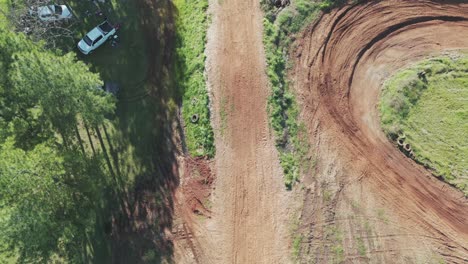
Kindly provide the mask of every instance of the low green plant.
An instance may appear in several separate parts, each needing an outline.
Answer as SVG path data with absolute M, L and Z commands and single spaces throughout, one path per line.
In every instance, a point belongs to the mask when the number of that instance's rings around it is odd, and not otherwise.
M 454 185 L 468 195 L 468 178 L 466 174 L 468 170 L 468 163 L 465 159 L 468 155 L 468 144 L 466 140 L 468 136 L 468 110 L 466 98 L 468 98 L 468 56 L 445 56 L 426 60 L 398 72 L 385 82 L 379 106 L 380 110 L 382 128 L 389 138 L 393 140 L 400 138 L 410 145 L 414 154 L 413 158 L 418 162 L 431 169 L 433 174 Z
M 377 218 L 384 222 L 386 224 L 390 223 L 389 222 L 388 217 L 387 217 L 384 209 L 380 208 L 377 211 Z
M 213 157 L 215 153 L 214 140 L 214 133 L 210 121 L 209 100 L 204 73 L 205 69 L 205 61 L 206 57 L 204 53 L 206 40 L 206 35 L 208 24 L 207 12 L 208 4 L 208 0 L 176 0 L 174 5 L 178 8 L 179 14 L 177 20 L 178 36 L 177 53 L 178 57 L 177 70 L 178 80 L 182 95 L 182 116 L 185 127 L 185 137 L 188 150 L 191 155 L 196 156 L 204 156 Z M 192 116 L 198 115 L 198 122 L 192 122 Z
M 338 227 L 334 226 L 330 226 L 325 229 L 325 236 L 327 240 L 331 243 L 331 246 L 330 250 L 332 254 L 333 258 L 333 263 L 342 263 L 344 260 L 344 249 L 342 245 L 343 239 L 343 233 Z
M 363 239 L 359 237 L 358 239 L 357 237 L 357 246 L 358 252 L 360 256 L 365 256 L 367 254 L 367 250 L 365 245 Z
M 372 231 L 372 228 L 370 223 L 368 223 L 370 222 L 366 220 L 364 223 L 364 228 L 368 236 L 369 235 L 370 235 Z
M 270 124 L 274 132 L 281 165 L 285 176 L 285 184 L 288 189 L 291 189 L 293 185 L 298 180 L 302 166 L 307 162 L 306 156 L 309 147 L 306 135 L 305 126 L 298 121 L 299 110 L 293 94 L 290 90 L 286 76 L 288 68 L 288 58 L 289 50 L 294 39 L 294 35 L 300 31 L 303 27 L 311 22 L 318 15 L 321 10 L 328 10 L 340 2 L 331 0 L 314 2 L 313 1 L 301 0 L 294 1 L 290 6 L 277 13 L 277 10 L 266 0 L 261 3 L 265 13 L 265 17 L 263 23 L 264 27 L 263 42 L 265 47 L 267 64 L 267 75 L 270 81 L 271 93 L 268 99 L 268 108 Z M 311 166 L 303 166 L 310 168 Z
M 342 263 L 344 260 L 344 249 L 342 245 L 340 244 L 333 246 L 332 250 L 334 257 L 333 263 Z
M 303 235 L 299 234 L 295 236 L 293 242 L 293 251 L 292 253 L 294 258 L 297 259 L 299 256 L 301 248 L 301 244 L 303 239 Z
M 228 99 L 224 98 L 221 100 L 220 113 L 220 120 L 221 118 L 220 131 L 221 135 L 224 135 L 225 131 L 227 127 L 227 115 L 228 111 L 227 106 L 227 100 Z

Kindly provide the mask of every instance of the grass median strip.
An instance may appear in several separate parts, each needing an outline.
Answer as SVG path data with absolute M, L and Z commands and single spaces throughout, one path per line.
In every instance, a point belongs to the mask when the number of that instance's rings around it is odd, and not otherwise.
M 175 0 L 175 4 L 179 12 L 177 20 L 178 34 L 178 38 L 177 53 L 178 57 L 177 70 L 177 78 L 182 95 L 182 116 L 185 127 L 185 137 L 188 150 L 192 156 L 204 156 L 213 157 L 215 153 L 214 140 L 214 133 L 210 122 L 209 99 L 204 72 L 205 70 L 205 61 L 206 57 L 204 53 L 206 41 L 206 35 L 208 24 L 207 12 L 208 4 L 208 0 Z
M 293 94 L 289 88 L 289 83 L 287 79 L 287 71 L 290 66 L 288 59 L 289 52 L 295 38 L 295 34 L 302 30 L 305 26 L 314 20 L 321 11 L 326 11 L 343 2 L 339 0 L 334 1 L 330 0 L 313 2 L 305 0 L 292 1 L 290 5 L 280 10 L 274 7 L 269 0 L 262 0 L 262 6 L 265 12 L 263 42 L 264 42 L 267 64 L 267 73 L 272 91 L 268 99 L 268 108 L 270 123 L 274 132 L 281 165 L 285 176 L 285 185 L 289 190 L 298 181 L 300 173 L 307 161 L 306 156 L 309 150 L 308 142 L 306 138 L 305 126 L 298 119 L 299 111 Z

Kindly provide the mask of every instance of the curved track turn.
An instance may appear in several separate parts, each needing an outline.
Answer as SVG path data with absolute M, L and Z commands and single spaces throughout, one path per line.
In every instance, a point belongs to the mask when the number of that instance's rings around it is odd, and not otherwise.
M 337 192 L 332 210 L 337 212 L 321 217 L 315 210 L 311 215 L 311 224 L 316 226 L 319 221 L 338 221 L 340 202 L 350 197 L 362 202 L 369 213 L 371 200 L 393 213 L 390 218 L 406 229 L 405 234 L 418 234 L 415 238 L 393 238 L 399 241 L 414 239 L 413 247 L 418 247 L 418 241 L 425 244 L 435 254 L 450 262 L 463 263 L 468 260 L 468 203 L 462 194 L 430 176 L 428 171 L 407 158 L 390 143 L 380 129 L 378 110 L 376 106 L 382 82 L 397 70 L 428 56 L 452 50 L 468 49 L 468 4 L 458 1 L 373 1 L 365 4 L 346 6 L 322 17 L 306 31 L 300 40 L 296 54 L 295 83 L 309 132 L 312 136 L 311 143 L 317 146 L 318 158 L 317 178 L 325 179 L 328 172 L 338 171 L 335 184 Z M 380 261 L 392 261 L 392 254 L 386 254 Z M 333 161 L 327 160 L 327 155 L 332 157 Z M 401 248 L 392 253 L 397 255 Z M 315 193 L 324 192 L 318 188 Z M 325 141 L 328 147 L 323 146 Z

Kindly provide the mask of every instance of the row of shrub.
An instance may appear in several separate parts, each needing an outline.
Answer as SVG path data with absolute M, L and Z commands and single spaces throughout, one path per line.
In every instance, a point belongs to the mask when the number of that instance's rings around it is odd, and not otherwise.
M 267 64 L 267 73 L 272 91 L 268 99 L 268 109 L 271 127 L 273 128 L 276 140 L 276 145 L 279 152 L 280 162 L 284 172 L 285 178 L 285 184 L 287 188 L 291 188 L 296 181 L 298 180 L 302 164 L 306 161 L 305 157 L 308 150 L 305 129 L 304 125 L 298 121 L 298 108 L 293 94 L 290 90 L 286 74 L 290 64 L 288 57 L 291 47 L 295 39 L 295 35 L 308 24 L 312 22 L 320 12 L 329 10 L 343 1 L 336 1 L 330 0 L 320 1 L 300 0 L 294 1 L 288 6 L 280 11 L 272 5 L 272 0 L 263 0 L 262 5 L 265 15 L 263 23 L 264 27 L 264 33 L 263 40 L 265 49 Z

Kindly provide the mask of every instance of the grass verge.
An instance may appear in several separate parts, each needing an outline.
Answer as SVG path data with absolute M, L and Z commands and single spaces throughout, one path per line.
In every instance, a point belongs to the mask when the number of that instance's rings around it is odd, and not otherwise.
M 314 20 L 320 12 L 329 10 L 343 1 L 335 1 L 331 0 L 312 2 L 314 1 L 301 0 L 293 1 L 291 5 L 279 11 L 273 6 L 269 0 L 263 0 L 262 5 L 265 15 L 263 23 L 264 27 L 263 42 L 264 42 L 267 64 L 267 73 L 272 91 L 268 99 L 268 108 L 270 123 L 275 135 L 277 148 L 279 152 L 280 161 L 285 177 L 285 184 L 288 189 L 291 189 L 294 183 L 298 180 L 302 166 L 307 162 L 306 155 L 309 149 L 306 137 L 306 133 L 305 126 L 298 121 L 299 110 L 293 94 L 289 88 L 289 83 L 286 77 L 287 71 L 290 66 L 288 59 L 291 45 L 295 39 L 295 35 L 308 24 Z
M 439 177 L 463 191 L 468 196 L 468 160 L 468 105 L 468 57 L 454 55 L 425 60 L 413 66 L 398 72 L 385 82 L 380 103 L 381 122 L 383 129 L 389 138 L 393 140 L 399 139 L 411 145 L 413 159 L 431 169 L 435 176 Z
M 179 12 L 176 24 L 178 29 L 178 38 L 177 53 L 178 57 L 177 70 L 177 80 L 182 93 L 182 115 L 185 127 L 185 139 L 189 153 L 194 156 L 204 156 L 213 157 L 215 153 L 214 140 L 214 133 L 210 122 L 209 99 L 204 72 L 205 70 L 205 61 L 206 57 L 204 53 L 206 41 L 206 35 L 208 24 L 207 12 L 208 4 L 208 0 L 175 0 L 174 2 Z

